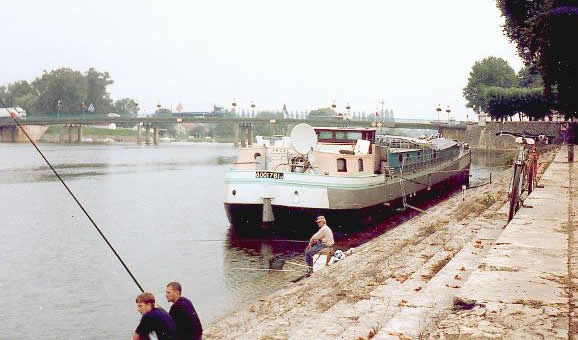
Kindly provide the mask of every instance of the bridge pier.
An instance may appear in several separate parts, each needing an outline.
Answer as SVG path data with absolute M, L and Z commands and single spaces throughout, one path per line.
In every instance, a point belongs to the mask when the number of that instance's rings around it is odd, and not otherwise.
M 67 134 L 68 130 L 68 125 L 63 125 L 59 126 L 61 127 L 59 135 L 59 143 L 63 143 L 61 144 L 67 143 L 67 138 L 68 138 Z
M 77 143 L 81 143 L 82 141 L 83 133 L 83 129 L 82 125 L 78 124 L 80 125 L 69 124 L 64 126 L 64 131 L 61 131 L 61 142 L 65 142 L 69 144 Z M 65 136 L 63 137 L 62 135 L 64 132 Z
M 234 147 L 239 147 L 240 142 L 239 139 L 239 131 L 240 127 L 238 123 L 236 124 L 234 124 Z
M 74 139 L 72 137 L 73 133 L 72 132 L 73 127 L 74 129 L 74 125 L 71 124 L 67 126 L 68 134 L 68 144 L 72 144 L 74 141 Z
M 247 146 L 246 139 L 246 131 L 245 124 L 240 124 L 240 146 L 243 148 Z
M 2 126 L 4 127 L 0 127 L 0 142 L 7 142 L 12 143 L 16 142 L 16 138 L 17 132 L 18 127 L 14 126 Z
M 146 145 L 150 145 L 151 143 L 151 137 L 150 124 L 146 124 L 145 127 L 145 143 Z
M 159 145 L 159 129 L 158 127 L 154 127 L 153 130 L 153 144 L 155 145 Z
M 77 130 L 77 141 L 78 143 L 82 143 L 83 135 L 83 125 L 78 125 Z
M 253 144 L 253 140 L 252 125 L 250 122 L 247 126 L 247 145 L 250 146 Z
M 142 122 L 138 122 L 137 125 L 137 145 L 142 145 L 143 141 L 142 140 L 142 130 L 143 124 Z
M 21 132 L 19 127 L 15 125 L 4 125 L 0 127 L 0 142 L 9 143 L 27 143 L 28 139 L 25 134 Z M 25 128 L 24 129 L 33 141 L 39 140 L 49 127 L 46 126 L 26 125 L 22 127 Z

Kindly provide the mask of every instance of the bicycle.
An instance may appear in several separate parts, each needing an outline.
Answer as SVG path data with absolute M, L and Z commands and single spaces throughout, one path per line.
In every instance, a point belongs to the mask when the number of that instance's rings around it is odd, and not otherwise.
M 510 183 L 508 192 L 509 198 L 508 222 L 512 220 L 515 214 L 523 204 L 522 195 L 527 192 L 528 196 L 533 190 L 537 184 L 538 156 L 536 149 L 536 139 L 542 140 L 546 137 L 542 135 L 534 135 L 505 132 L 499 132 L 495 135 L 508 135 L 514 137 L 517 144 L 520 144 L 516 158 L 513 165 L 513 175 Z

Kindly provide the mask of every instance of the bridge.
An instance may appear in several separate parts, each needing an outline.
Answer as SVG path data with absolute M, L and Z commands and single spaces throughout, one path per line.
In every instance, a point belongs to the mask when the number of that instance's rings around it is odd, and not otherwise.
M 217 115 L 209 113 L 180 113 L 161 115 L 130 116 L 130 117 L 99 114 L 68 113 L 64 114 L 51 113 L 39 116 L 32 116 L 20 119 L 20 124 L 24 126 L 37 126 L 64 125 L 68 127 L 68 142 L 82 142 L 82 127 L 86 125 L 107 125 L 113 123 L 131 123 L 137 125 L 137 143 L 158 144 L 159 134 L 159 124 L 176 123 L 234 123 L 235 142 L 251 144 L 253 138 L 252 127 L 257 124 L 287 124 L 291 125 L 305 123 L 315 126 L 350 127 L 364 127 L 418 129 L 438 130 L 449 127 L 459 130 L 466 130 L 467 124 L 463 122 L 408 119 L 398 119 L 386 121 L 377 119 L 373 120 L 358 120 L 340 119 L 333 117 L 308 118 L 304 117 L 294 117 L 272 118 L 237 116 L 230 117 Z M 17 124 L 9 117 L 0 117 L 0 141 L 7 142 L 15 142 L 18 138 Z

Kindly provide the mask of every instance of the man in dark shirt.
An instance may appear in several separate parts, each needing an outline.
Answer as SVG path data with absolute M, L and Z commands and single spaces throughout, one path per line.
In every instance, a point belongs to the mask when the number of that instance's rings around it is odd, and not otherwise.
M 138 340 L 149 339 L 154 333 L 158 340 L 176 340 L 176 330 L 174 321 L 168 313 L 163 308 L 155 308 L 155 299 L 153 294 L 145 292 L 136 297 L 137 309 L 142 315 L 140 322 L 133 335 L 133 340 Z
M 181 296 L 182 290 L 180 283 L 176 282 L 170 282 L 166 288 L 166 297 L 168 301 L 173 303 L 169 312 L 176 324 L 176 328 L 177 340 L 202 340 L 202 326 L 199 318 L 190 300 Z

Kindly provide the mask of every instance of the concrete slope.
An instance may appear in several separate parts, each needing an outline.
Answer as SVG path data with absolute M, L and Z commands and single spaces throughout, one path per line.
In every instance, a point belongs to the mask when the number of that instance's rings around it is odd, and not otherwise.
M 474 338 L 527 339 L 573 339 L 578 329 L 574 311 L 575 305 L 577 262 L 575 232 L 576 227 L 578 167 L 576 163 L 568 164 L 566 148 L 561 148 L 540 182 L 545 187 L 536 189 L 526 200 L 523 207 L 508 225 L 488 254 L 457 295 L 459 301 L 469 303 L 472 309 L 456 311 L 437 324 L 438 330 L 433 330 L 431 339 Z

